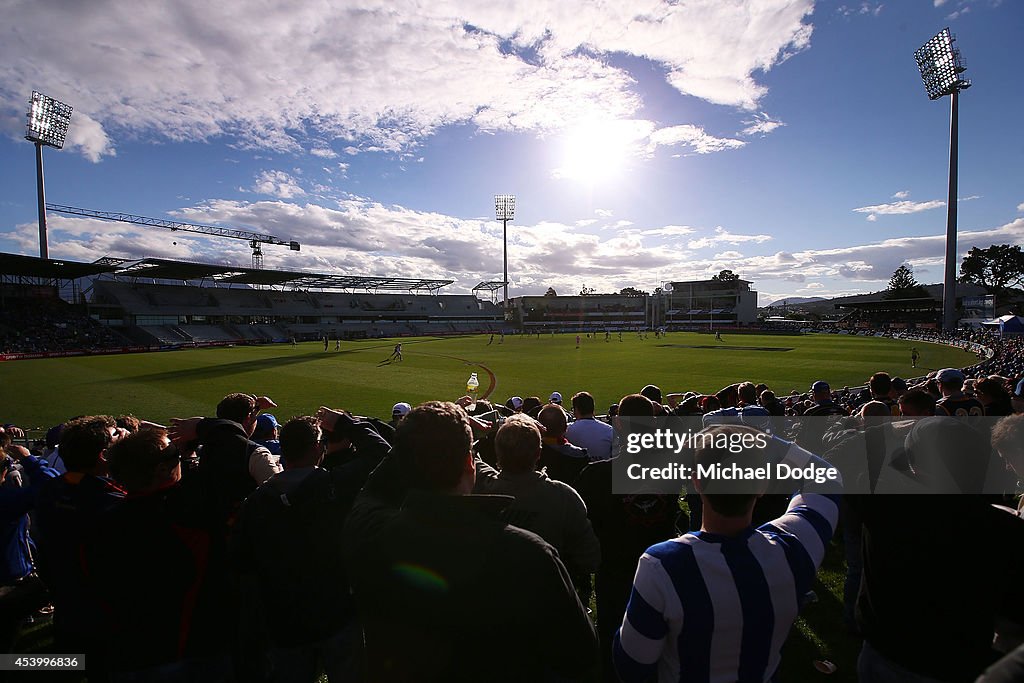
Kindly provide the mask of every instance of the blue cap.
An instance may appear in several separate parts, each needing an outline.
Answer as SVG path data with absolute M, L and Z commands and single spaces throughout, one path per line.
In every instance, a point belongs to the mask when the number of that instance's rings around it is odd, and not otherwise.
M 279 424 L 275 416 L 269 413 L 263 413 L 258 416 L 256 424 L 256 432 L 269 434 L 273 429 L 277 428 Z

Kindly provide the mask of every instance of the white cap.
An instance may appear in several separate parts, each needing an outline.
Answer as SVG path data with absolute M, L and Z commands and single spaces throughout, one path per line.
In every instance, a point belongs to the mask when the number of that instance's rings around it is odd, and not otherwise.
M 392 416 L 405 416 L 411 411 L 411 407 L 409 403 L 399 402 L 394 405 L 392 411 Z
M 552 403 L 562 404 L 562 395 L 557 391 L 551 393 L 549 400 Z

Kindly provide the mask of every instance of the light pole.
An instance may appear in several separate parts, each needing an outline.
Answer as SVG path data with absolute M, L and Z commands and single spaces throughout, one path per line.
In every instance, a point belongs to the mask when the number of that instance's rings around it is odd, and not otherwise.
M 943 294 L 943 330 L 952 330 L 956 328 L 956 311 L 955 307 L 956 291 L 957 245 L 958 93 L 971 86 L 971 82 L 960 75 L 967 69 L 962 65 L 960 52 L 954 45 L 955 38 L 946 27 L 914 53 L 929 99 L 934 100 L 947 95 L 951 96 L 949 164 L 944 287 Z
M 35 144 L 36 158 L 39 237 L 40 258 L 48 259 L 45 198 L 42 151 L 44 145 L 59 149 L 63 148 L 73 107 L 33 90 L 27 115 L 27 126 L 26 139 Z
M 514 219 L 515 207 L 516 200 L 515 195 L 495 195 L 495 204 L 496 220 L 503 222 L 503 274 L 504 300 L 503 304 L 506 320 L 509 312 L 508 281 L 507 240 L 507 226 L 508 222 Z

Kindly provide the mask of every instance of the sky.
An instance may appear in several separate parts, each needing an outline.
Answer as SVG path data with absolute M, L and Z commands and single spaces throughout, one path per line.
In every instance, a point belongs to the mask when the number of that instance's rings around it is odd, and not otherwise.
M 466 293 L 478 282 L 502 278 L 502 225 L 494 219 L 494 194 L 515 194 L 518 203 L 507 233 L 510 295 L 655 288 L 668 281 L 708 278 L 725 268 L 752 282 L 762 304 L 784 297 L 835 296 L 884 289 L 893 271 L 907 263 L 922 284 L 943 280 L 949 138 L 950 99 L 928 100 L 912 53 L 945 26 L 953 31 L 973 85 L 959 96 L 959 252 L 1001 243 L 1024 244 L 1024 137 L 1019 132 L 1024 100 L 1017 55 L 1024 8 L 1019 0 L 523 0 L 498 3 L 482 0 L 290 2 L 286 1 L 0 0 L 0 252 L 39 255 L 34 149 L 24 138 L 28 97 L 35 89 L 75 107 L 64 149 L 44 149 L 47 202 L 260 232 L 303 244 L 300 252 L 265 246 L 265 267 L 359 275 L 454 279 L 446 293 Z M 49 257 L 76 260 L 153 257 L 248 266 L 251 252 L 247 242 L 49 213 Z

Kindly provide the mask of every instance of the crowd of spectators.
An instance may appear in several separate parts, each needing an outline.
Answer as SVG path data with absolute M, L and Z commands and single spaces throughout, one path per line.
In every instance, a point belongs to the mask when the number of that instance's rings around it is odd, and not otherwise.
M 471 398 L 395 405 L 390 422 L 323 405 L 280 423 L 268 410 L 282 411 L 270 397 L 230 393 L 207 416 L 175 419 L 165 426 L 130 417 L 79 416 L 54 429 L 35 453 L 16 443 L 25 435 L 13 424 L 3 427 L 0 478 L 0 647 L 12 652 L 21 619 L 49 603 L 53 611 L 54 653 L 86 653 L 89 681 L 315 681 L 322 672 L 332 681 L 771 681 L 778 675 L 783 646 L 838 528 L 848 567 L 844 615 L 851 638 L 864 639 L 857 671 L 862 681 L 974 681 L 1005 681 L 1024 657 L 1024 518 L 1004 497 L 980 495 L 857 496 L 843 463 L 895 434 L 900 438 L 900 475 L 919 483 L 933 481 L 934 455 L 967 478 L 993 450 L 1012 471 L 1024 476 L 1024 373 L 1020 342 L 977 337 L 994 355 L 908 381 L 875 372 L 862 390 L 836 389 L 819 379 L 803 394 L 778 396 L 765 384 L 738 382 L 710 395 L 645 386 L 617 402 L 610 417 L 600 418 L 589 392 L 509 399 L 504 405 Z M 679 492 L 614 493 L 614 469 L 638 420 L 660 425 L 674 417 L 696 418 L 707 434 L 728 439 L 766 434 L 763 447 L 732 450 L 711 439 L 688 453 L 695 465 L 752 467 L 773 463 L 831 475 L 795 477 L 787 490 L 724 491 L 706 475 L 695 475 Z M 971 418 L 999 417 L 979 428 Z M 869 465 L 872 490 L 879 473 Z
M 65 302 L 5 303 L 3 318 L 0 322 L 0 354 L 98 350 L 123 347 L 130 342 L 108 327 L 99 324 L 86 315 L 76 312 Z

